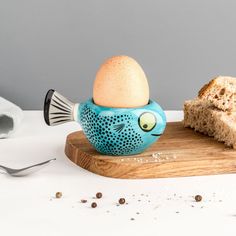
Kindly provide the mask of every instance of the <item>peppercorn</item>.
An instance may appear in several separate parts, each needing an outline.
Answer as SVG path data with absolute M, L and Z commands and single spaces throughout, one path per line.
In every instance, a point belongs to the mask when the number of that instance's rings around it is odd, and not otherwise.
M 92 208 L 96 208 L 97 207 L 97 203 L 95 202 L 94 201 L 91 205 Z
M 61 198 L 62 196 L 62 192 L 56 192 L 55 197 L 57 198 Z
M 201 195 L 197 195 L 196 194 L 195 199 L 196 202 L 200 202 L 202 200 L 202 196 Z
M 100 199 L 101 197 L 102 199 L 102 194 L 103 193 L 99 192 L 96 194 L 96 198 Z
M 88 201 L 84 199 L 83 200 L 82 198 L 81 203 L 86 203 Z
M 120 198 L 119 200 L 119 204 L 124 204 L 125 202 L 125 198 Z

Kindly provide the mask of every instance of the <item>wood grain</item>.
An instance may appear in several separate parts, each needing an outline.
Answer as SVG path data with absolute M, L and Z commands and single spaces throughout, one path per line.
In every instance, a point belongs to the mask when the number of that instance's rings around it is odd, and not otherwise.
M 141 178 L 157 178 L 166 177 L 189 176 L 205 175 L 229 173 L 236 173 L 236 151 L 225 147 L 223 143 L 220 143 L 211 138 L 195 132 L 191 129 L 183 128 L 182 122 L 174 122 L 168 123 L 164 134 L 159 140 L 143 153 L 132 156 L 107 156 L 99 154 L 91 145 L 84 135 L 82 131 L 72 133 L 67 136 L 65 152 L 69 159 L 84 169 L 103 176 L 118 178 L 136 179 Z

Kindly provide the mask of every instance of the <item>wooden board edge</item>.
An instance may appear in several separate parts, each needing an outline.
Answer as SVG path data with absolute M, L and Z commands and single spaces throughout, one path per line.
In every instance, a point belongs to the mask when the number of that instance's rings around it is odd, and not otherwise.
M 91 157 L 87 156 L 83 158 L 84 153 L 80 153 L 77 148 L 77 153 L 73 155 L 77 156 L 76 157 L 76 161 L 73 161 L 70 156 L 70 153 L 74 152 L 73 144 L 72 146 L 66 142 L 65 151 L 66 156 L 74 163 L 84 169 L 96 174 L 106 177 L 122 179 L 140 179 L 161 178 L 165 178 L 193 176 L 200 176 L 221 174 L 225 174 L 236 173 L 236 159 L 229 160 L 226 165 L 224 160 L 219 159 L 214 161 L 208 161 L 207 166 L 205 161 L 198 161 L 197 163 L 198 167 L 194 169 L 194 162 L 189 163 L 189 161 L 174 162 L 160 163 L 138 163 L 130 165 L 128 164 L 122 163 L 123 166 L 126 165 L 126 172 L 123 171 L 124 167 L 120 168 L 120 164 L 110 161 L 109 164 L 109 172 L 103 170 L 108 161 L 102 160 L 96 160 L 96 165 L 94 160 Z

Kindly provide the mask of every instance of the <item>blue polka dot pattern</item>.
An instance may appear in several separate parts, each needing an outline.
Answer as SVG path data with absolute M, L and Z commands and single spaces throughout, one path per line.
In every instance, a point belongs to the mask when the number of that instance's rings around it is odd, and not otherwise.
M 103 154 L 112 155 L 134 155 L 142 152 L 158 139 L 164 131 L 166 124 L 166 119 L 165 114 L 161 107 L 155 102 L 150 99 L 148 104 L 144 106 L 135 108 L 114 108 L 99 106 L 94 103 L 92 99 L 86 101 L 79 104 L 75 104 L 70 101 L 54 90 L 50 89 L 46 95 L 44 105 L 44 118 L 46 123 L 51 126 L 62 124 L 71 121 L 77 121 L 81 124 L 83 131 L 87 138 L 97 151 Z
M 78 120 L 82 127 L 84 133 L 90 142 L 95 148 L 99 152 L 103 154 L 112 155 L 130 155 L 139 153 L 143 151 L 152 143 L 156 141 L 159 137 L 152 136 L 149 132 L 144 132 L 139 126 L 138 123 L 138 119 L 141 113 L 145 112 L 150 109 L 141 108 L 128 109 L 122 108 L 119 109 L 115 108 L 108 108 L 95 105 L 91 99 L 86 102 L 80 104 L 79 109 L 78 116 Z M 163 112 L 160 117 L 156 111 L 159 106 L 155 107 L 156 102 L 150 107 L 154 106 L 153 114 L 157 115 L 157 120 L 161 129 L 161 132 L 163 132 L 165 125 L 165 117 Z
M 93 111 L 91 109 L 88 105 L 85 105 L 82 110 L 81 117 L 82 117 L 81 121 L 83 130 L 88 139 L 95 147 L 99 152 L 104 153 L 110 155 L 126 155 L 132 152 L 136 151 L 143 142 L 140 134 L 136 132 L 132 125 L 131 121 L 135 118 L 130 114 L 125 114 L 110 116 L 101 116 L 97 114 Z

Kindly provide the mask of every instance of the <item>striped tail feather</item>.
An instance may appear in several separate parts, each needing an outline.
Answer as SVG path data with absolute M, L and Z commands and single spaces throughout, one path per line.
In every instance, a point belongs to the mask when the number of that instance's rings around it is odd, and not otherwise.
M 74 110 L 76 105 L 54 90 L 50 89 L 47 93 L 45 98 L 44 105 L 44 118 L 47 125 L 52 126 L 58 125 L 64 123 L 75 120 Z

